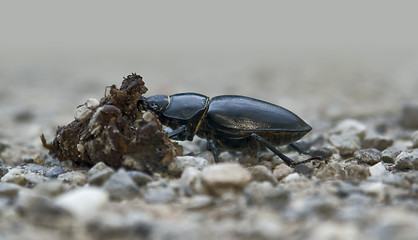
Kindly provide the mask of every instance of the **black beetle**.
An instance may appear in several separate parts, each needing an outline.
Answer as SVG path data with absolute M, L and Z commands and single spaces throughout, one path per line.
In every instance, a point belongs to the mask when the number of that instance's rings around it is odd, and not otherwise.
M 215 162 L 218 162 L 218 157 L 217 146 L 225 149 L 246 150 L 252 154 L 256 154 L 262 146 L 268 148 L 282 159 L 287 165 L 292 166 L 315 159 L 323 159 L 320 157 L 313 157 L 301 162 L 296 163 L 276 149 L 275 145 L 283 145 L 290 144 L 300 139 L 312 129 L 309 125 L 296 115 L 290 111 L 282 107 L 260 100 L 244 96 L 230 95 L 219 96 L 209 99 L 209 97 L 195 93 L 180 93 L 169 96 L 161 95 L 151 96 L 147 98 L 143 97 L 137 102 L 145 109 L 149 109 L 157 114 L 161 123 L 173 129 L 168 135 L 169 138 L 182 141 L 187 140 L 192 140 L 195 135 L 207 139 L 208 147 L 214 154 Z

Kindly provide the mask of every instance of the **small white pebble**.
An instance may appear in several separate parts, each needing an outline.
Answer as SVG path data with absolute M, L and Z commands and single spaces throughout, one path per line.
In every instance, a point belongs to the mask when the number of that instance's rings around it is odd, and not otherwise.
M 86 103 L 87 108 L 93 110 L 98 108 L 100 104 L 98 100 L 94 98 L 89 98 L 88 100 L 87 98 L 85 105 Z
M 150 122 L 152 119 L 153 121 L 154 115 L 150 112 L 148 111 L 144 113 L 143 118 L 146 122 Z

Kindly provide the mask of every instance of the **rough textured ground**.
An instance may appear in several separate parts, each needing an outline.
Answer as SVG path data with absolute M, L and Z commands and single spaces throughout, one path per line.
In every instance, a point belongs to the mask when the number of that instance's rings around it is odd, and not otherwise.
M 283 51 L 276 54 L 226 52 L 222 58 L 209 53 L 178 55 L 174 53 L 164 55 L 115 53 L 108 56 L 96 55 L 69 59 L 43 55 L 39 61 L 29 58 L 24 62 L 3 61 L 0 70 L 0 180 L 0 239 L 270 239 L 416 239 L 418 231 L 418 108 L 415 104 L 418 74 L 416 70 L 416 59 L 410 55 L 351 55 L 337 56 L 322 54 L 301 56 Z M 257 159 L 241 153 L 225 152 L 220 155 L 222 163 L 215 165 L 212 157 L 205 149 L 203 139 L 183 143 L 186 156 L 176 157 L 168 167 L 168 173 L 147 174 L 143 172 L 111 168 L 102 163 L 89 167 L 76 166 L 70 161 L 61 162 L 48 155 L 39 138 L 42 133 L 52 140 L 58 125 L 63 126 L 72 121 L 74 110 L 88 98 L 102 98 L 105 87 L 113 84 L 120 85 L 122 78 L 133 71 L 142 75 L 150 94 L 167 94 L 185 91 L 201 92 L 210 96 L 227 93 L 253 96 L 287 107 L 311 124 L 314 129 L 300 144 L 313 154 L 327 156 L 329 164 L 317 162 L 293 169 L 289 168 L 269 152 L 262 152 Z M 302 160 L 308 157 L 282 147 L 283 151 L 293 159 Z

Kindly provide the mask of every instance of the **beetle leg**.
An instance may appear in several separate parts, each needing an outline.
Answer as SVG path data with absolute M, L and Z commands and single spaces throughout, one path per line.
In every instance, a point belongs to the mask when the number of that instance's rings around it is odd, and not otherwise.
M 254 139 L 265 145 L 265 146 L 282 159 L 286 164 L 290 166 L 294 166 L 297 165 L 294 161 L 279 151 L 278 151 L 276 147 L 262 137 L 257 134 L 253 133 L 252 132 L 251 137 Z
M 293 143 L 290 143 L 289 146 L 293 148 L 295 150 L 300 154 L 304 153 L 302 154 L 308 154 L 308 153 L 300 148 L 300 147 Z
M 207 145 L 209 149 L 213 154 L 215 162 L 216 163 L 220 162 L 219 161 L 217 149 L 215 143 L 213 139 L 208 139 L 207 141 Z
M 257 134 L 253 133 L 252 132 L 251 137 L 255 139 L 263 144 L 269 149 L 283 160 L 287 165 L 292 166 L 292 167 L 297 165 L 306 163 L 313 160 L 323 160 L 326 164 L 327 162 L 325 158 L 319 156 L 317 157 L 312 157 L 303 161 L 299 162 L 295 162 L 291 159 L 279 151 L 278 151 L 276 147 L 262 137 Z
M 168 136 L 170 139 L 179 140 L 184 140 L 183 138 L 185 137 L 181 137 L 181 133 L 182 135 L 187 129 L 188 128 L 184 125 L 181 125 L 181 126 L 176 129 L 175 129 L 169 133 L 168 132 Z

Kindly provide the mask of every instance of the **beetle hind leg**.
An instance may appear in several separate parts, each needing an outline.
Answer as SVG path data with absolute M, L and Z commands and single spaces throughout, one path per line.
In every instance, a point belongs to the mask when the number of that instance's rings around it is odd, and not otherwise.
M 273 145 L 265 139 L 259 135 L 252 132 L 251 137 L 259 142 L 269 149 L 275 154 L 281 158 L 287 165 L 292 167 L 297 165 L 302 164 L 309 162 L 313 160 L 324 160 L 325 162 L 327 161 L 323 158 L 321 157 L 312 157 L 303 161 L 299 162 L 295 162 L 291 159 L 282 153 Z

